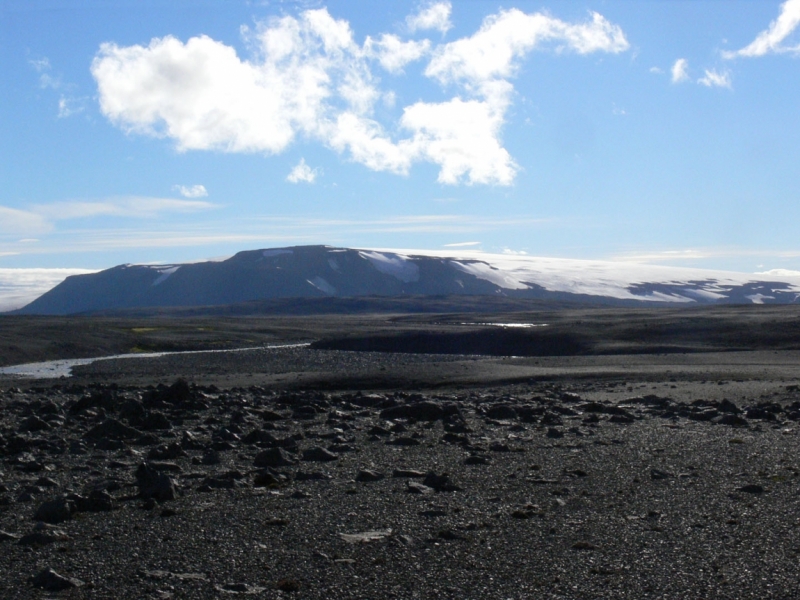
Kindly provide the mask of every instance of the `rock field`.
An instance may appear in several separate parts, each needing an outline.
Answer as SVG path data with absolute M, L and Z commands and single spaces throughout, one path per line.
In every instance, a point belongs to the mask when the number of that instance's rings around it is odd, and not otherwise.
M 800 551 L 800 388 L 790 380 L 730 386 L 722 380 L 685 381 L 665 373 L 634 381 L 616 376 L 547 379 L 427 389 L 334 389 L 203 383 L 203 376 L 167 380 L 163 371 L 150 384 L 97 375 L 88 367 L 75 380 L 3 382 L 0 391 L 0 585 L 2 598 L 398 598 L 509 599 L 538 598 L 797 598 Z M 362 355 L 377 373 L 397 355 Z M 307 354 L 350 365 L 353 353 Z

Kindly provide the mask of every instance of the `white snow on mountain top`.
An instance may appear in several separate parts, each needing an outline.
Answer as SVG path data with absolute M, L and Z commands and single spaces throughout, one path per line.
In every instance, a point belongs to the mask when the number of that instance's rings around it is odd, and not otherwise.
M 370 261 L 377 270 L 385 274 L 391 275 L 406 283 L 418 281 L 419 277 L 419 268 L 409 257 L 393 252 L 388 253 L 364 251 L 359 251 L 360 256 Z
M 507 289 L 523 289 L 520 285 L 529 284 L 538 285 L 549 291 L 610 297 L 622 299 L 685 303 L 692 302 L 697 298 L 714 299 L 724 298 L 731 287 L 758 282 L 780 283 L 783 291 L 800 293 L 800 271 L 774 270 L 762 273 L 749 273 L 656 265 L 626 262 L 538 257 L 526 255 L 493 254 L 467 250 L 399 250 L 379 249 L 385 253 L 399 253 L 408 257 L 421 256 L 451 259 L 457 268 L 468 265 L 470 273 Z M 653 290 L 653 286 L 682 286 L 681 292 Z M 769 296 L 763 295 L 757 298 L 749 298 L 755 303 Z M 640 285 L 639 294 L 634 294 L 630 289 Z

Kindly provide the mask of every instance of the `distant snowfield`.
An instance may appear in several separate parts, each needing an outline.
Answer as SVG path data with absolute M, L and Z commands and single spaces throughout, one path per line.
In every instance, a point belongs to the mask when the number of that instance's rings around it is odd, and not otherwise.
M 96 272 L 96 270 L 78 269 L 15 268 L 0 268 L 0 312 L 14 310 L 23 306 L 34 300 L 63 281 L 69 276 Z

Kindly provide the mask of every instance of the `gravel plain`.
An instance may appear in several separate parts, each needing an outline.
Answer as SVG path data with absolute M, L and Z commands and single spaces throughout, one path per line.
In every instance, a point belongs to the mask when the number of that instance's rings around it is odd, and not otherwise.
M 36 381 L 5 378 L 0 383 L 0 594 L 4 598 L 499 598 L 800 598 L 800 447 L 800 361 L 793 351 L 523 358 L 354 352 L 289 348 L 227 354 L 201 354 L 100 362 L 77 368 L 70 379 Z

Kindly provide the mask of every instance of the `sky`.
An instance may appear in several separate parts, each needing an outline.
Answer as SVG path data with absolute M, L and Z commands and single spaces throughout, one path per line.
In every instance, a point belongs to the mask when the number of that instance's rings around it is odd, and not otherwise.
M 800 268 L 800 178 L 796 177 L 800 148 L 800 0 L 698 0 L 400 1 L 262 2 L 231 0 L 0 0 L 0 279 L 107 268 L 122 263 L 182 262 L 230 255 L 240 250 L 310 244 L 365 248 L 465 250 L 565 258 L 613 260 L 751 272 Z

